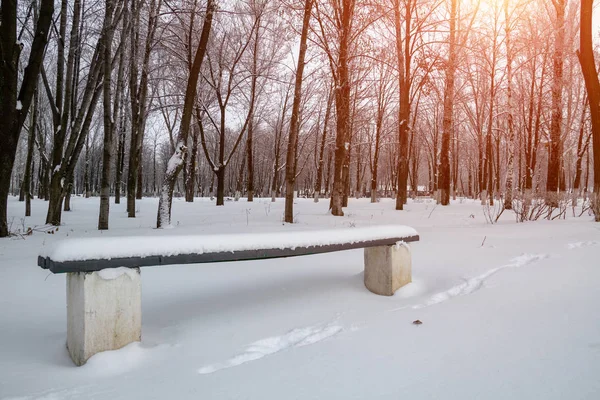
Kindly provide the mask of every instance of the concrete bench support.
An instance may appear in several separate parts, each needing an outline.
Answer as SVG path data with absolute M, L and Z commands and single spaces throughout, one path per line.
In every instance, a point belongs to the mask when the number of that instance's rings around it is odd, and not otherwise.
M 374 293 L 379 295 L 392 296 L 396 290 L 412 281 L 411 276 L 411 252 L 408 243 L 401 243 L 390 246 L 384 246 L 364 248 L 364 261 L 365 265 L 364 282 L 367 289 Z
M 141 340 L 141 278 L 139 268 L 120 268 L 116 270 L 107 270 L 96 272 L 73 272 L 67 274 L 67 348 L 72 359 L 76 365 L 83 365 L 90 357 L 99 352 L 119 349 L 132 342 Z

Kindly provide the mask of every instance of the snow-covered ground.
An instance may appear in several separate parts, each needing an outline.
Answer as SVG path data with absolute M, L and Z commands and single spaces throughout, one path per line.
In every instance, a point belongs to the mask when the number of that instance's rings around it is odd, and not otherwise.
M 111 205 L 110 232 L 96 231 L 99 199 L 72 199 L 72 212 L 64 213 L 64 224 L 54 235 L 36 231 L 26 238 L 0 239 L 0 399 L 432 399 L 600 399 L 600 226 L 589 217 L 516 224 L 512 213 L 505 212 L 499 224 L 487 225 L 479 203 L 459 200 L 448 207 L 435 206 L 431 199 L 409 203 L 404 212 L 394 211 L 394 201 L 384 200 L 377 204 L 351 199 L 344 218 L 327 214 L 328 201 L 297 200 L 295 225 L 282 224 L 283 201 L 228 202 L 218 209 L 206 198 L 190 204 L 175 198 L 173 206 L 173 230 L 153 230 L 158 201 L 148 198 L 137 203 L 140 211 L 137 219 L 128 219 L 123 205 Z M 38 253 L 46 246 L 66 237 L 189 235 L 220 233 L 274 232 L 401 223 L 416 228 L 422 240 L 413 244 L 413 282 L 389 297 L 376 296 L 363 287 L 363 250 L 273 260 L 148 268 L 142 269 L 143 313 L 142 340 L 117 351 L 97 354 L 83 367 L 74 366 L 66 350 L 65 275 L 53 275 L 36 266 Z M 21 222 L 25 204 L 10 198 L 9 215 L 15 216 L 13 228 L 42 225 L 47 204 L 33 201 L 33 216 Z M 423 325 L 411 324 L 419 318 Z

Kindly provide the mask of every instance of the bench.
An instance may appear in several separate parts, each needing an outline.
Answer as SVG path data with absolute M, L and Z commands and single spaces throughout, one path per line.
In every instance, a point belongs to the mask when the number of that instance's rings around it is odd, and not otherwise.
M 141 290 L 140 267 L 271 259 L 324 253 L 364 248 L 364 282 L 367 289 L 375 294 L 390 296 L 399 288 L 411 282 L 411 253 L 408 243 L 420 240 L 417 232 L 412 228 L 405 226 L 379 226 L 374 227 L 313 231 L 185 236 L 108 237 L 69 239 L 61 241 L 44 249 L 38 258 L 38 265 L 54 273 L 67 273 L 67 348 L 72 359 L 76 365 L 83 365 L 90 357 L 99 352 L 118 349 L 130 343 L 141 340 Z

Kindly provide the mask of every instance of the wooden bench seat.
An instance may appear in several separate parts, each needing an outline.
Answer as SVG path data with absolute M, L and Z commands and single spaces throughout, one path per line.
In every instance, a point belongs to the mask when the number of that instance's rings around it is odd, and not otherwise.
M 397 289 L 411 281 L 411 252 L 407 243 L 420 240 L 417 232 L 412 228 L 404 226 L 380 226 L 374 227 L 313 231 L 295 231 L 268 233 L 207 235 L 183 236 L 109 237 L 70 239 L 61 241 L 43 250 L 38 259 L 38 265 L 54 273 L 67 273 L 67 346 L 72 359 L 78 365 L 82 365 L 93 355 L 102 351 L 118 349 L 132 342 L 141 340 L 141 292 L 140 267 L 260 260 L 308 255 L 364 248 L 365 285 L 371 292 L 381 295 L 392 295 Z

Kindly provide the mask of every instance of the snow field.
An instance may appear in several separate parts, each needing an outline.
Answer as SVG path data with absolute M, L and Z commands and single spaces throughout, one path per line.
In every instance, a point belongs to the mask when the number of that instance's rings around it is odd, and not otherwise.
M 171 230 L 154 230 L 157 199 L 142 199 L 137 219 L 127 219 L 124 205 L 111 205 L 110 231 L 96 232 L 99 199 L 73 198 L 73 211 L 64 214 L 64 224 L 53 236 L 36 231 L 29 238 L 0 240 L 0 399 L 166 399 L 291 399 L 388 399 L 473 398 L 496 399 L 600 399 L 600 290 L 600 227 L 588 217 L 517 224 L 507 211 L 498 225 L 487 225 L 478 202 L 465 201 L 433 209 L 433 202 L 410 202 L 405 212 L 395 212 L 392 199 L 373 204 L 352 198 L 343 218 L 327 215 L 327 200 L 314 205 L 311 199 L 297 199 L 298 225 L 282 224 L 283 201 L 228 202 L 219 209 L 206 199 L 197 199 L 192 205 L 175 198 Z M 52 275 L 36 266 L 37 251 L 65 238 L 217 234 L 226 233 L 286 232 L 398 224 L 415 227 L 422 240 L 411 245 L 413 257 L 413 282 L 389 297 L 376 296 L 363 288 L 363 250 L 281 259 L 232 263 L 142 268 L 142 342 L 94 356 L 83 368 L 74 367 L 66 351 L 65 275 Z M 35 227 L 44 221 L 46 203 L 33 201 L 33 216 L 22 225 Z M 9 199 L 9 212 L 18 227 L 25 204 Z M 412 324 L 416 318 L 424 322 L 419 327 Z

